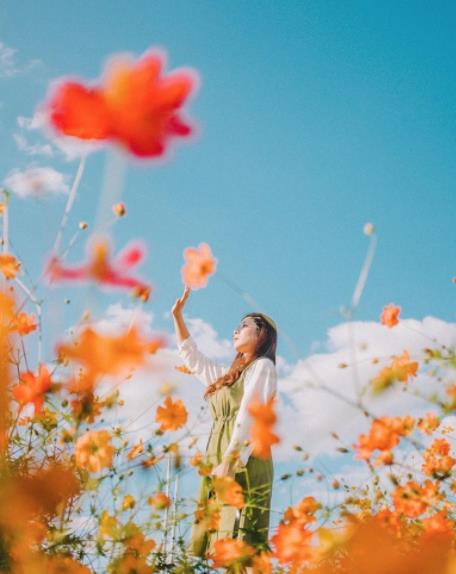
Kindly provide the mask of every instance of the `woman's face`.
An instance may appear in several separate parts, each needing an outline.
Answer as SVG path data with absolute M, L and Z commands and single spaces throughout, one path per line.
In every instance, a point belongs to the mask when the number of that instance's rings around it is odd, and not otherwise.
M 251 355 L 255 352 L 258 340 L 258 328 L 253 318 L 251 317 L 245 317 L 240 323 L 238 327 L 234 330 L 233 337 L 233 341 L 236 352 Z

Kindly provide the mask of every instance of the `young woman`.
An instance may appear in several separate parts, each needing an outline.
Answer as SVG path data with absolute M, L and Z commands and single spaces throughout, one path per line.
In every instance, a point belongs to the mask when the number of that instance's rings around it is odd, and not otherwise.
M 209 359 L 198 349 L 185 324 L 182 312 L 191 290 L 187 286 L 181 298 L 177 299 L 172 309 L 179 352 L 185 364 L 206 387 L 204 396 L 208 403 L 213 422 L 206 448 L 205 461 L 213 465 L 212 477 L 203 477 L 200 491 L 199 508 L 203 511 L 214 495 L 211 486 L 213 477 L 231 476 L 242 486 L 245 500 L 249 502 L 240 512 L 233 506 L 222 506 L 220 524 L 217 530 L 208 530 L 204 520 L 195 521 L 192 530 L 189 549 L 195 556 L 203 556 L 212 551 L 214 542 L 221 537 L 240 538 L 258 550 L 265 548 L 268 540 L 269 518 L 273 478 L 273 464 L 272 457 L 265 459 L 254 457 L 249 443 L 251 423 L 248 407 L 252 398 L 265 402 L 276 394 L 277 380 L 275 365 L 277 341 L 277 330 L 274 321 L 264 313 L 250 313 L 244 316 L 232 335 L 236 356 L 229 368 Z

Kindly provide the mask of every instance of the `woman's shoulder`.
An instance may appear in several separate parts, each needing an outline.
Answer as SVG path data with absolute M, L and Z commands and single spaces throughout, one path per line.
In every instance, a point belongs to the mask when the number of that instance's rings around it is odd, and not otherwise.
M 274 362 L 268 357 L 262 356 L 264 357 L 258 357 L 254 362 L 253 368 L 252 371 L 254 371 L 259 372 L 257 371 L 266 372 L 276 372 L 276 367 Z

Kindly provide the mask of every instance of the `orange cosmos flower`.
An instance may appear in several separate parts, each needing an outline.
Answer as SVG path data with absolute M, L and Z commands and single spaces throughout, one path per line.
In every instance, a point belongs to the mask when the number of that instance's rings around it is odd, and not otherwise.
M 401 513 L 410 518 L 414 518 L 424 513 L 430 504 L 436 499 L 438 492 L 438 488 L 430 481 L 425 481 L 424 486 L 419 485 L 416 481 L 408 481 L 404 487 L 398 486 L 392 494 L 393 502 L 396 508 L 397 512 Z
M 110 140 L 119 144 L 138 157 L 150 158 L 163 155 L 169 140 L 175 137 L 185 137 L 191 134 L 191 127 L 180 117 L 180 110 L 195 87 L 196 77 L 194 72 L 187 70 L 176 71 L 166 76 L 161 76 L 165 56 L 157 52 L 148 52 L 135 62 L 128 55 L 116 56 L 108 62 L 101 85 L 89 88 L 77 81 L 64 81 L 59 84 L 50 96 L 47 105 L 48 114 L 51 124 L 58 133 L 86 140 Z
M 447 519 L 447 514 L 445 511 L 441 511 L 429 517 L 422 520 L 425 531 L 428 534 L 449 534 L 454 532 L 454 523 Z
M 158 492 L 151 496 L 147 498 L 147 502 L 158 510 L 164 509 L 170 506 L 171 500 L 164 492 Z
M 173 401 L 169 395 L 165 399 L 165 406 L 161 406 L 157 407 L 155 421 L 159 423 L 161 431 L 176 430 L 182 427 L 186 423 L 188 416 L 184 403 L 180 400 Z
M 274 546 L 274 556 L 282 563 L 289 563 L 300 564 L 305 561 L 310 557 L 310 547 L 309 545 L 311 534 L 303 525 L 296 521 L 289 523 L 283 523 L 279 524 L 277 531 L 271 539 L 271 541 Z
M 13 324 L 13 330 L 17 331 L 22 337 L 36 330 L 37 328 L 37 324 L 36 319 L 34 315 L 29 315 L 24 312 L 20 312 L 14 317 Z
M 251 566 L 252 568 L 253 574 L 273 574 L 273 569 L 271 561 L 272 553 L 268 552 L 260 552 L 259 554 L 253 557 Z
M 424 433 L 431 435 L 433 431 L 437 429 L 440 424 L 440 420 L 438 416 L 433 413 L 427 413 L 424 418 L 419 419 L 417 427 Z
M 85 369 L 81 376 L 70 384 L 72 392 L 90 392 L 95 384 L 98 377 L 107 376 L 123 376 L 133 369 L 144 365 L 150 352 L 151 343 L 164 346 L 164 339 L 160 338 L 153 341 L 142 339 L 137 330 L 133 328 L 117 336 L 105 335 L 100 334 L 90 327 L 86 327 L 80 334 L 78 339 L 73 344 L 61 344 L 57 346 L 57 353 L 60 359 L 73 361 L 82 365 Z
M 214 543 L 214 552 L 208 556 L 212 559 L 214 568 L 224 567 L 228 567 L 243 563 L 244 562 L 254 555 L 255 551 L 251 546 L 247 544 L 241 539 L 221 538 Z
M 217 259 L 213 257 L 210 247 L 207 243 L 200 243 L 199 248 L 187 247 L 184 252 L 185 265 L 181 268 L 182 279 L 185 285 L 193 289 L 197 289 L 206 287 L 209 276 L 216 272 Z
M 138 242 L 130 243 L 120 252 L 111 259 L 110 254 L 110 248 L 108 240 L 98 238 L 88 243 L 88 259 L 86 263 L 71 267 L 65 267 L 57 257 L 52 257 L 48 264 L 46 272 L 49 282 L 54 283 L 65 281 L 79 281 L 84 282 L 93 281 L 104 288 L 124 288 L 131 289 L 135 295 L 147 300 L 151 287 L 139 279 L 130 275 L 130 270 L 143 261 L 146 252 L 143 245 Z M 145 299 L 145 291 L 148 295 Z
M 13 255 L 6 253 L 2 253 L 0 256 L 0 271 L 6 279 L 14 279 L 20 270 L 21 264 Z
M 381 324 L 387 326 L 391 328 L 399 323 L 399 319 L 398 319 L 401 309 L 400 307 L 393 304 L 384 307 L 381 316 L 380 320 Z
M 77 466 L 91 472 L 98 472 L 103 468 L 109 468 L 112 464 L 115 449 L 111 443 L 111 436 L 109 432 L 105 430 L 88 431 L 77 440 L 75 448 L 75 458 Z
M 450 476 L 452 468 L 456 463 L 456 459 L 450 456 L 450 444 L 446 439 L 440 438 L 434 440 L 430 447 L 424 452 L 423 458 L 424 462 L 422 466 L 422 470 L 425 474 L 438 479 L 443 479 Z
M 140 440 L 140 442 L 132 447 L 130 451 L 128 452 L 127 456 L 127 460 L 130 460 L 129 461 L 134 459 L 144 452 L 144 445 L 142 440 Z
M 44 401 L 44 394 L 51 388 L 52 384 L 50 373 L 44 365 L 40 364 L 38 372 L 36 375 L 30 371 L 25 372 L 20 374 L 21 382 L 12 389 L 13 397 L 20 403 L 21 407 L 29 403 L 34 404 L 34 411 L 35 415 L 41 414 Z
M 244 505 L 244 499 L 242 487 L 234 478 L 227 476 L 223 477 L 215 477 L 213 482 L 215 493 L 223 503 L 237 508 L 242 509 Z
M 357 459 L 362 460 L 367 460 L 371 457 L 373 450 L 387 451 L 388 455 L 386 459 L 382 458 L 381 462 L 388 462 L 388 457 L 391 456 L 389 452 L 399 443 L 401 436 L 407 436 L 413 430 L 414 422 L 414 418 L 407 417 L 383 417 L 373 420 L 369 434 L 361 434 L 358 438 L 358 444 L 353 445 L 357 452 Z
M 378 393 L 384 390 L 390 386 L 396 381 L 407 383 L 410 377 L 416 376 L 419 365 L 419 362 L 410 361 L 410 357 L 408 352 L 405 350 L 401 356 L 393 356 L 391 365 L 382 369 L 378 375 L 372 381 L 373 390 Z
M 275 406 L 275 399 L 273 396 L 266 404 L 256 400 L 251 401 L 248 410 L 253 420 L 251 430 L 251 443 L 253 447 L 252 454 L 257 457 L 265 459 L 271 457 L 271 446 L 281 441 L 279 437 L 272 431 L 277 419 L 274 408 Z
M 290 507 L 285 511 L 284 516 L 285 521 L 291 522 L 295 521 L 302 525 L 306 525 L 315 521 L 315 517 L 314 515 L 317 510 L 321 508 L 321 504 L 317 502 L 313 496 L 308 496 L 303 499 L 297 506 Z

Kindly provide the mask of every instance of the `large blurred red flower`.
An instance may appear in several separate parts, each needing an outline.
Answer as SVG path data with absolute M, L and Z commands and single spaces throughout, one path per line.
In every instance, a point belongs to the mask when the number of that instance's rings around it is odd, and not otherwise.
M 181 108 L 196 85 L 196 73 L 191 70 L 174 71 L 166 76 L 160 76 L 164 65 L 164 56 L 158 52 L 148 52 L 135 62 L 130 56 L 120 55 L 114 56 L 107 64 L 102 82 L 98 85 L 91 87 L 76 81 L 65 80 L 59 83 L 51 93 L 46 104 L 47 111 L 51 125 L 58 133 L 86 140 L 111 140 L 119 143 L 134 155 L 141 157 L 150 157 L 161 156 L 165 151 L 169 139 L 176 136 L 183 137 L 190 135 L 191 127 L 180 115 Z

